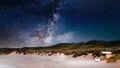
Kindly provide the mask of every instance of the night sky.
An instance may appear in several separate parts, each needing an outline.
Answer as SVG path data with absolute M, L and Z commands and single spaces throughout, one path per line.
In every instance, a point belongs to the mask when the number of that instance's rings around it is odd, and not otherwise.
M 51 3 L 52 0 L 0 0 L 0 47 L 23 46 L 19 44 L 21 44 L 25 41 L 27 37 L 29 37 L 31 33 L 35 31 L 36 27 L 37 27 L 41 24 L 46 24 L 46 20 L 50 17 L 53 12 L 59 13 L 58 31 L 58 35 L 62 35 L 62 37 L 67 36 L 67 37 L 72 36 L 71 40 L 66 42 L 80 42 L 92 40 L 107 40 L 105 41 L 114 40 L 120 40 L 120 0 L 59 0 L 61 1 L 58 7 L 55 2 Z M 58 8 L 57 12 L 56 9 L 56 8 Z M 53 11 L 50 10 L 55 10 L 52 12 Z

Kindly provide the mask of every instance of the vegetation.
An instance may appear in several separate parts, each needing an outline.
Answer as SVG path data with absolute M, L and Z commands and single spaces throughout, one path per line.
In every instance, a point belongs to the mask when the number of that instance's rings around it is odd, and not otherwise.
M 63 43 L 52 46 L 44 47 L 32 47 L 16 48 L 1 48 L 0 50 L 0 54 L 3 55 L 3 54 L 5 55 L 10 54 L 10 53 L 15 51 L 16 52 L 20 54 L 25 54 L 23 55 L 35 53 L 39 55 L 40 54 L 46 54 L 50 55 L 58 53 L 64 53 L 66 55 L 73 55 L 73 57 L 77 57 L 82 55 L 86 55 L 90 53 L 94 54 L 93 55 L 93 57 L 98 56 L 98 57 L 101 56 L 101 51 L 111 51 L 114 55 L 114 56 L 108 59 L 107 58 L 107 62 L 111 63 L 112 62 L 118 62 L 116 61 L 120 60 L 120 40 L 116 41 L 103 41 L 97 40 L 99 41 L 95 40 L 91 40 L 93 41 L 89 41 L 85 43 L 86 42 L 76 43 Z
M 108 59 L 107 60 L 108 63 L 112 63 L 119 62 L 120 60 L 120 54 L 118 54 Z

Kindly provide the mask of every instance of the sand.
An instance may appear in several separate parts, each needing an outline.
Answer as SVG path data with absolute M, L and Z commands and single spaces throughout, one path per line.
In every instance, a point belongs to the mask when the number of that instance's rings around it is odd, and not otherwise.
M 1 55 L 0 58 L 0 68 L 120 68 L 120 64 L 109 64 L 105 63 L 105 61 L 100 62 L 96 62 L 91 58 L 93 57 L 88 56 L 84 57 L 86 56 L 82 56 L 77 58 L 73 58 L 70 56 L 61 55 L 53 56 L 55 55 L 51 56 L 44 56 L 38 55 L 32 54 L 34 55 Z

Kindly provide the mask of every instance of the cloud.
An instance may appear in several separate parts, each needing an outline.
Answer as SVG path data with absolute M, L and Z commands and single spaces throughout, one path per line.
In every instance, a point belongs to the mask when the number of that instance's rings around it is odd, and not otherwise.
M 53 37 L 48 37 L 44 40 L 45 44 L 49 44 L 52 43 Z
M 68 33 L 61 35 L 57 37 L 57 40 L 63 43 L 68 42 L 70 42 L 73 38 L 73 33 L 71 32 L 69 33 Z
M 67 33 L 61 35 L 53 36 L 48 36 L 48 37 L 44 39 L 45 45 L 42 46 L 47 46 L 56 44 L 61 43 L 65 43 L 72 42 L 72 41 L 74 38 L 73 33 L 71 32 Z

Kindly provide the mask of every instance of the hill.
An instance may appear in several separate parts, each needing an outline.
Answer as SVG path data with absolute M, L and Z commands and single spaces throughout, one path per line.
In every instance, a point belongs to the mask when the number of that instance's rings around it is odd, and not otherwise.
M 64 53 L 66 55 L 73 55 L 73 57 L 77 57 L 82 55 L 86 55 L 90 53 L 94 54 L 93 55 L 93 57 L 94 57 L 98 56 L 97 57 L 101 56 L 101 51 L 108 51 L 112 52 L 114 56 L 110 58 L 107 59 L 107 62 L 118 62 L 116 61 L 120 60 L 120 40 L 112 41 L 104 41 L 96 40 L 92 40 L 92 41 L 77 43 L 65 43 L 57 44 L 52 46 L 44 47 L 32 47 L 16 48 L 0 48 L 0 54 L 3 55 L 3 54 L 6 55 L 11 54 L 9 53 L 15 52 L 19 54 L 24 54 L 24 55 L 28 54 L 32 54 L 35 53 L 39 55 L 40 54 L 48 54 L 49 56 L 57 53 Z

